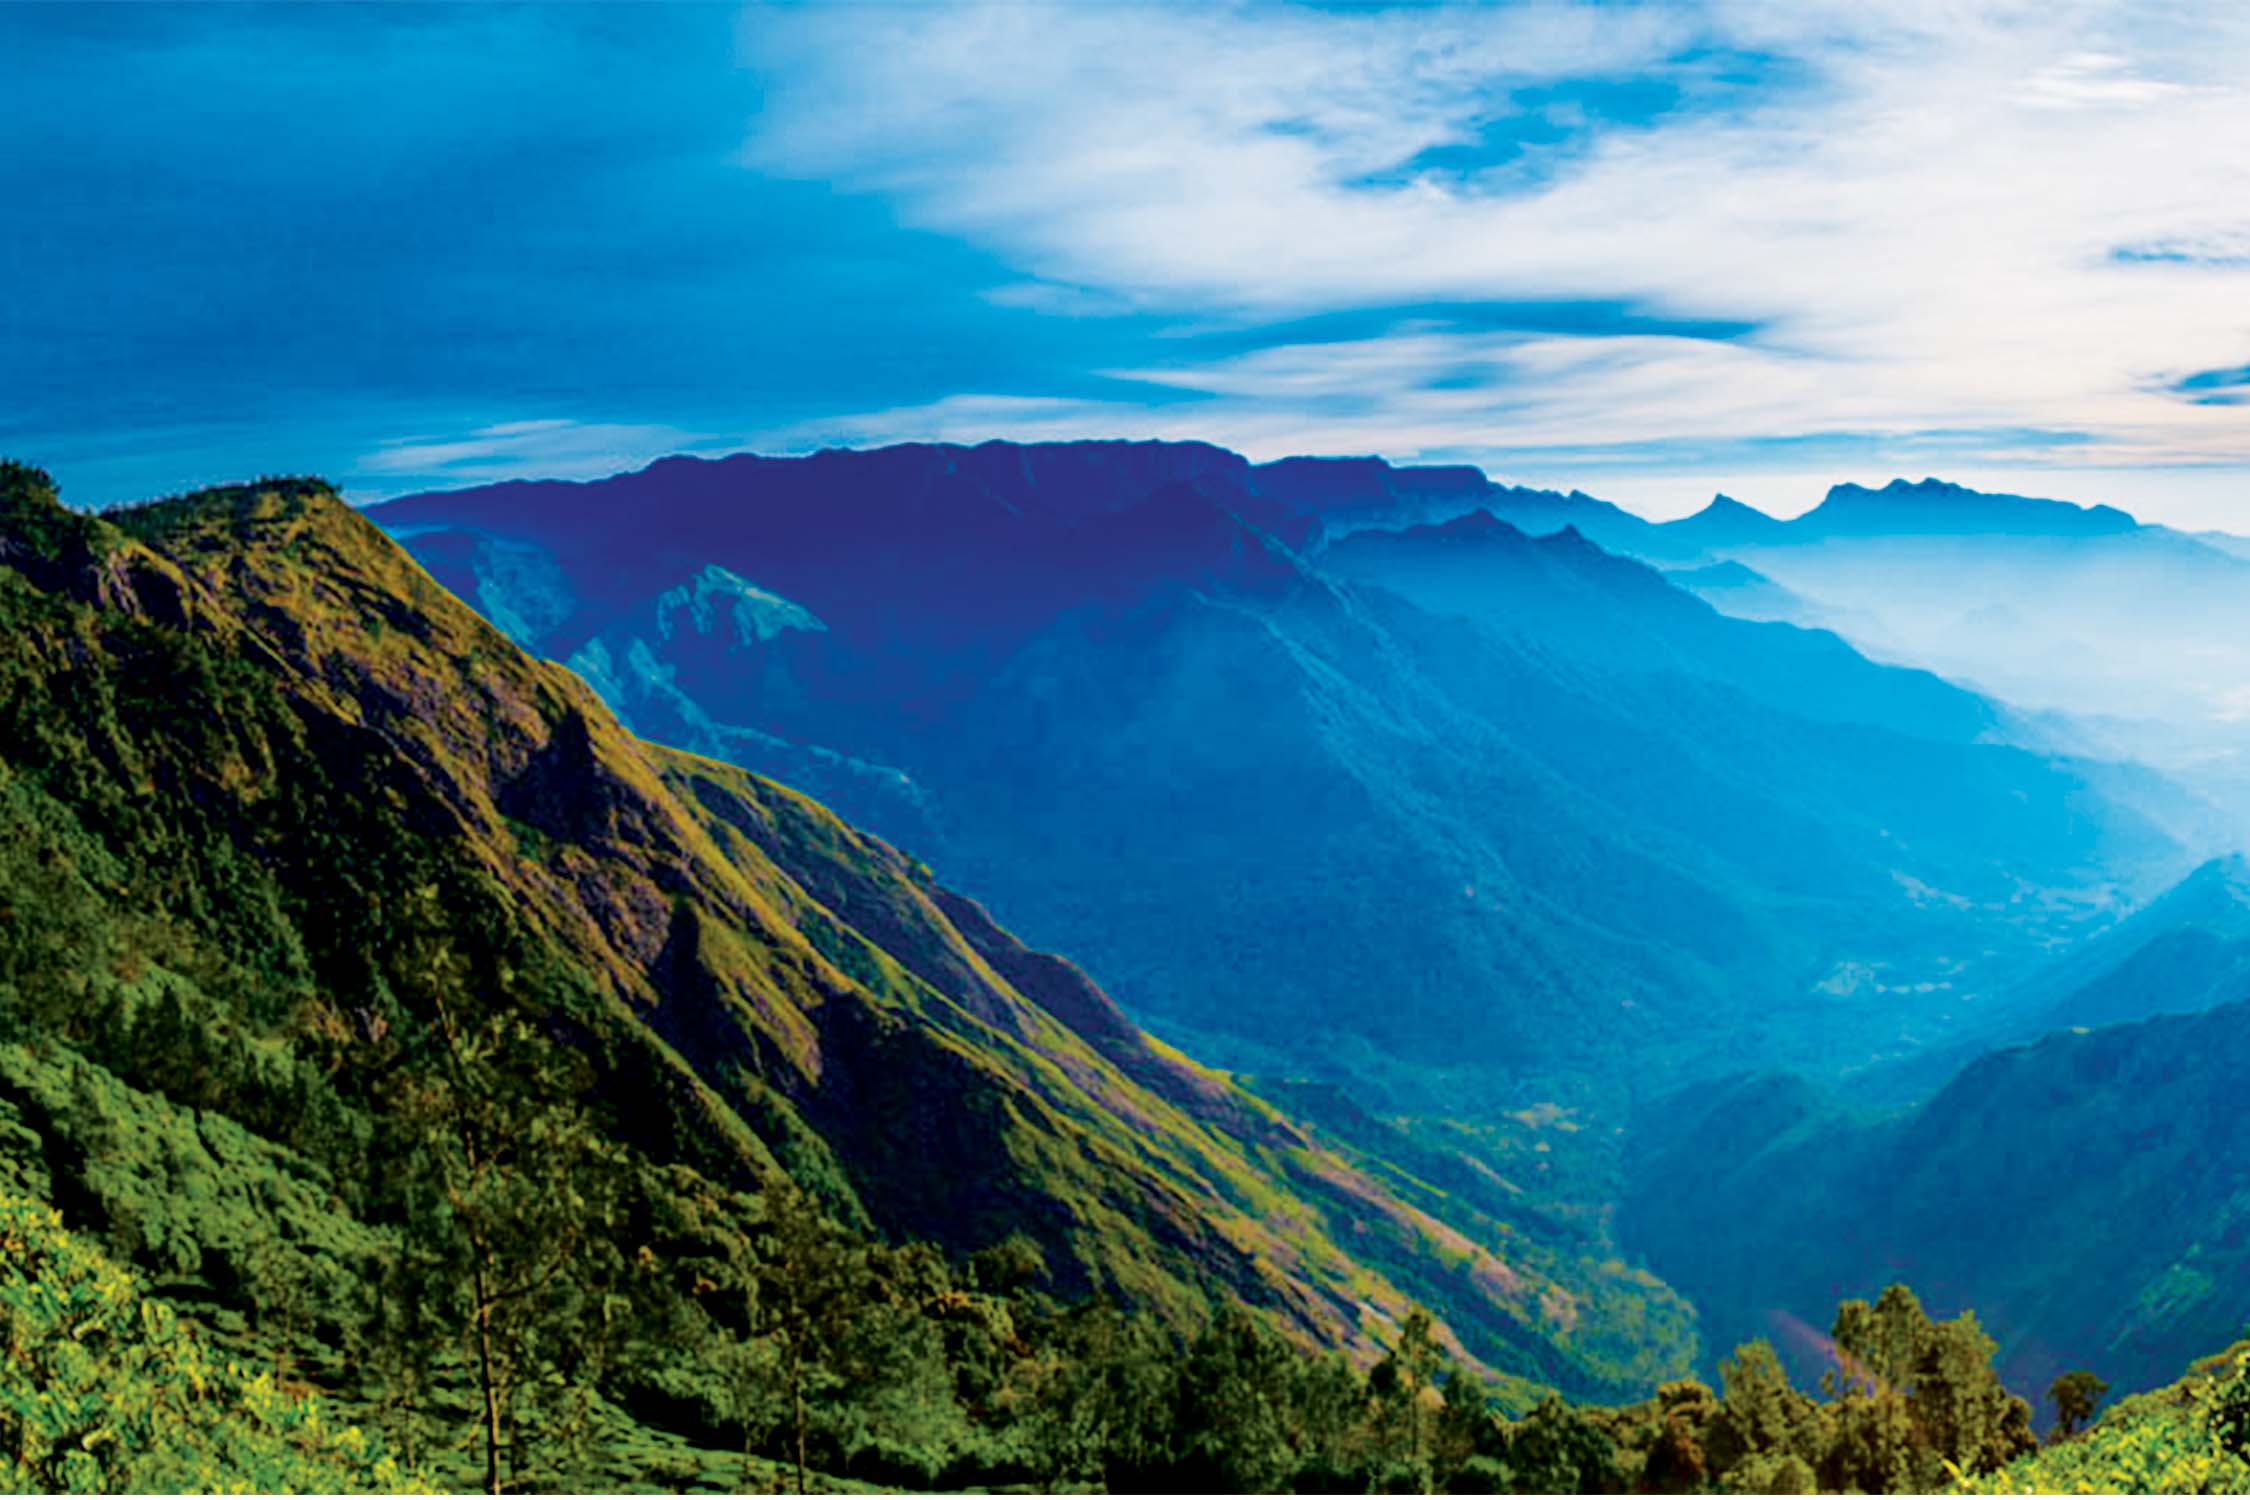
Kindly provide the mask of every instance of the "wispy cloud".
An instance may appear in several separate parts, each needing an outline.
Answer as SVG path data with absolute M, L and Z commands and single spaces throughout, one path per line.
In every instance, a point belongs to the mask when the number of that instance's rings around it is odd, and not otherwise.
M 0 152 L 0 194 L 38 207 L 36 234 L 0 235 L 1 367 L 39 372 L 0 403 L 0 446 L 49 463 L 79 500 L 127 499 L 279 468 L 323 471 L 360 493 L 634 465 L 670 448 L 945 436 L 1179 434 L 1274 452 L 1384 451 L 1606 482 L 1738 461 L 1944 471 L 2045 464 L 2179 474 L 2182 489 L 2250 470 L 2244 387 L 2182 383 L 2250 360 L 2250 8 L 2090 0 L 1700 0 L 1407 6 L 934 4 L 485 8 L 0 6 L 0 90 L 24 149 Z
M 1192 431 L 1247 446 L 1447 453 L 1849 432 L 1902 435 L 1989 429 L 1994 459 L 2023 460 L 2026 433 L 2065 433 L 2078 464 L 2250 463 L 2240 411 L 2185 398 L 2165 372 L 2235 367 L 2250 349 L 2250 284 L 2230 272 L 2241 232 L 2212 213 L 2250 197 L 2250 12 L 2093 4 L 1743 5 L 1652 7 L 1512 6 L 1378 12 L 994 5 L 935 10 L 758 13 L 746 35 L 768 95 L 746 162 L 884 196 L 907 223 L 967 239 L 1022 271 L 1021 302 L 1085 318 L 1123 307 L 1211 325 L 1286 325 L 1366 309 L 1413 308 L 1419 316 L 1329 339 L 1292 336 L 1218 355 L 1185 339 L 1176 354 L 1112 373 L 1190 398 L 1142 411 L 1128 401 L 1010 404 L 1028 391 L 975 392 L 829 425 L 932 435 L 972 415 L 1023 435 L 1081 427 Z M 1446 303 L 1621 306 L 1656 324 L 1710 325 L 1708 337 L 1616 329 L 1578 334 L 1446 324 Z M 1556 114 L 1555 97 L 1638 80 L 1635 108 Z M 1506 121 L 1541 109 L 1535 140 L 1563 154 L 1528 174 Z
M 488 425 L 460 435 L 424 435 L 387 440 L 358 458 L 355 477 L 370 479 L 376 489 L 393 493 L 404 483 L 432 486 L 478 484 L 522 477 L 578 479 L 603 476 L 643 464 L 665 454 L 739 446 L 664 425 L 592 423 L 561 419 L 533 419 Z
M 2136 72 L 2129 59 L 2109 53 L 2087 52 L 2063 58 L 2031 76 L 2015 94 L 2020 101 L 2038 106 L 2066 109 L 2098 108 L 2108 106 L 2141 106 L 2156 103 L 2184 92 L 2182 84 L 2151 78 Z

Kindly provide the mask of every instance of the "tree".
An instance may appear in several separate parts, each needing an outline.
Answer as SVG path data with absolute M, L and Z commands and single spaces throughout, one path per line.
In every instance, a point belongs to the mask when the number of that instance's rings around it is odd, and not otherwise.
M 1524 1493 L 1575 1494 L 1617 1493 L 1623 1488 L 1615 1444 L 1608 1433 L 1582 1412 L 1551 1395 L 1508 1430 L 1504 1458 L 1513 1486 Z
M 815 1393 L 839 1382 L 830 1357 L 846 1338 L 865 1283 L 864 1248 L 849 1244 L 808 1195 L 784 1178 L 776 1178 L 764 1188 L 763 1216 L 751 1235 L 757 1275 L 753 1332 L 778 1344 L 785 1387 L 797 1494 L 806 1492 L 811 1401 Z
M 1486 1391 L 1464 1371 L 1456 1368 L 1445 1383 L 1434 1435 L 1433 1477 L 1441 1487 L 1449 1489 L 1477 1458 L 1494 1456 L 1501 1436 Z
M 1642 1489 L 1663 1493 L 1677 1493 L 1701 1489 L 1710 1472 L 1701 1439 L 1718 1410 L 1709 1388 L 1691 1379 L 1664 1383 L 1658 1391 L 1658 1425 L 1640 1476 Z
M 2051 1442 L 2067 1439 L 2084 1426 L 2109 1388 L 2109 1384 L 2088 1371 L 2081 1369 L 2059 1375 L 2049 1388 L 2049 1398 L 2056 1410 L 2057 1420 Z
M 1442 1352 L 1434 1336 L 1432 1319 L 1426 1310 L 1415 1307 L 1403 1323 L 1397 1343 L 1371 1371 L 1368 1379 L 1379 1457 L 1402 1469 L 1419 1492 L 1430 1487 L 1436 1412 L 1428 1390 L 1441 1362 Z
M 1152 1490 L 1161 1484 L 1170 1470 L 1179 1363 L 1175 1344 L 1145 1320 L 1128 1318 L 1106 1299 L 1095 1299 L 1063 1313 L 1050 1327 L 1032 1412 L 1032 1446 L 1051 1489 L 1097 1481 L 1113 1492 Z
M 1246 1312 L 1232 1306 L 1221 1313 L 1189 1349 L 1180 1379 L 1176 1409 L 1182 1485 L 1243 1493 L 1267 1493 L 1283 1487 L 1299 1467 L 1300 1455 L 1290 1421 L 1291 1377 L 1300 1357 L 1285 1341 L 1261 1328 Z
M 1770 1343 L 1760 1340 L 1737 1347 L 1732 1358 L 1720 1361 L 1723 1394 L 1704 1441 L 1712 1473 L 1729 1478 L 1739 1468 L 1754 1465 L 1769 1479 L 1784 1458 L 1809 1466 L 1817 1465 L 1828 1444 L 1822 1410 L 1811 1398 L 1795 1389 Z M 1753 1485 L 1729 1480 L 1736 1489 L 1773 1488 L 1772 1484 Z
M 2036 1448 L 2028 1403 L 2004 1390 L 1990 1363 L 1997 1347 L 1970 1312 L 1943 1323 L 1932 1323 L 1910 1289 L 1895 1283 L 1872 1305 L 1855 1299 L 1840 1305 L 1832 1333 L 1840 1368 L 1823 1379 L 1834 1401 L 1835 1436 L 1822 1465 L 1822 1488 L 1925 1492 L 1945 1485 L 1948 1464 L 1967 1475 L 1987 1473 Z
M 385 1090 L 387 1146 L 400 1167 L 393 1180 L 402 1221 L 399 1251 L 388 1272 L 385 1301 L 401 1366 L 412 1368 L 434 1344 L 460 1347 L 475 1388 L 483 1489 L 495 1495 L 528 1470 L 528 1430 L 553 1443 L 582 1435 L 595 1381 L 615 1347 L 624 1269 L 607 1229 L 621 1218 L 627 1166 L 621 1151 L 599 1132 L 583 1100 L 593 1087 L 593 1068 L 556 1012 L 539 1005 L 539 985 L 500 961 L 478 976 L 436 922 L 437 892 L 420 891 L 399 950 L 396 978 L 425 1023 L 421 1047 L 405 1051 Z
M 1021 1231 L 1016 1231 L 997 1243 L 976 1252 L 968 1258 L 969 1278 L 979 1290 L 994 1296 L 1012 1296 L 1048 1280 L 1050 1274 L 1045 1255 L 1035 1240 Z
M 1321 1357 L 1299 1360 L 1290 1385 L 1290 1405 L 1298 1467 L 1289 1487 L 1301 1491 L 1344 1487 L 1365 1488 L 1349 1482 L 1364 1471 L 1364 1426 L 1368 1405 L 1366 1385 L 1341 1353 L 1333 1351 Z

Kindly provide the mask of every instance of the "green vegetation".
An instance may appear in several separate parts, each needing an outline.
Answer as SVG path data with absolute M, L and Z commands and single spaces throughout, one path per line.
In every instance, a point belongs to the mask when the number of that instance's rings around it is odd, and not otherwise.
M 707 1403 L 705 1437 L 731 1432 L 744 1451 L 732 1469 L 708 1446 L 694 1465 L 621 1476 L 601 1463 L 651 1455 L 650 1434 L 621 1431 L 580 1361 L 550 1362 L 539 1381 L 522 1379 L 524 1332 L 596 1329 L 602 1321 L 543 1292 L 508 1317 L 513 1338 L 491 1338 L 490 1301 L 468 1302 L 476 1370 L 452 1373 L 451 1425 L 475 1429 L 466 1471 L 460 1434 L 379 1401 L 348 1427 L 331 1413 L 337 1404 L 217 1352 L 166 1303 L 141 1296 L 130 1273 L 62 1228 L 54 1210 L 0 1197 L 0 1301 L 10 1358 L 0 1381 L 0 1480 L 19 1490 L 377 1490 L 501 1481 L 487 1466 L 504 1453 L 510 1488 L 573 1480 L 754 1489 L 780 1478 L 933 1487 L 1006 1481 L 1048 1489 L 1587 1492 L 1926 1488 L 1949 1473 L 1981 1473 L 2029 1444 L 2024 1411 L 1979 1363 L 1973 1320 L 1931 1326 L 1902 1288 L 1840 1310 L 1835 1333 L 1858 1377 L 1818 1404 L 1791 1389 L 1770 1348 L 1749 1345 L 1727 1364 L 1724 1397 L 1684 1380 L 1631 1408 L 1575 1408 L 1550 1398 L 1518 1420 L 1504 1417 L 1473 1378 L 1448 1367 L 1425 1314 L 1411 1315 L 1390 1352 L 1363 1377 L 1339 1356 L 1315 1357 L 1234 1310 L 1185 1342 L 1099 1301 L 1068 1307 L 1024 1289 L 1040 1272 L 1036 1251 L 1017 1241 L 953 1269 L 922 1247 L 893 1252 L 842 1236 L 801 1198 L 777 1186 L 748 1242 L 677 1268 L 716 1306 L 738 1305 L 747 1339 L 703 1330 L 692 1392 Z M 2089 1436 L 2039 1460 L 2076 1476 L 2123 1461 Z M 377 1424 L 422 1447 L 422 1469 L 403 1468 L 364 1428 Z M 2233 1387 L 2216 1383 L 2195 1410 L 2218 1414 L 2246 1383 L 2238 1360 Z M 496 1386 L 486 1371 L 499 1341 L 517 1374 Z
M 529 1490 L 936 1488 L 1331 1490 L 1924 1488 L 2012 1463 L 2031 1448 L 2028 1407 L 2001 1389 L 1974 1319 L 1932 1322 L 1900 1287 L 1837 1316 L 1843 1372 L 1819 1400 L 1792 1388 L 1770 1348 L 1738 1350 L 1719 1394 L 1676 1375 L 1692 1353 L 1688 1311 L 1658 1284 L 1516 1227 L 1507 1185 L 1481 1181 L 1435 1136 L 1356 1126 L 1343 1147 L 1140 1034 L 1069 963 L 1029 951 L 901 856 L 780 786 L 626 736 L 573 677 L 519 654 L 318 485 L 276 481 L 97 518 L 64 511 L 36 470 L 0 467 L 0 1336 L 0 1480 L 18 1489 Z M 1559 1107 L 1521 1122 L 1527 1169 L 1570 1135 Z M 2218 1382 L 2212 1432 L 2250 1421 Z M 1606 1297 L 1648 1319 L 1637 1350 Z
M 1769 1344 L 1752 1342 L 1721 1363 L 1721 1394 L 1692 1379 L 1665 1383 L 1651 1399 L 1621 1409 L 1573 1408 L 1551 1399 L 1517 1422 L 1484 1413 L 1447 1423 L 1449 1464 L 1436 1477 L 1524 1491 L 1826 1493 L 1926 1492 L 1944 1487 L 1954 1474 L 1987 1474 L 2034 1448 L 2027 1404 L 2003 1390 L 1989 1363 L 1993 1346 L 1970 1317 L 1933 1323 L 1907 1288 L 1893 1285 L 1876 1302 L 1846 1301 L 1838 1311 L 1831 1334 L 1838 1362 L 1820 1401 L 1794 1388 Z
M 119 1264 L 62 1228 L 57 1211 L 0 1193 L 0 1479 L 7 1492 L 344 1491 L 407 1489 L 408 1477 L 360 1427 L 340 1424 L 318 1399 L 286 1389 L 271 1371 L 252 1368 L 218 1353 L 164 1302 L 147 1298 Z
M 1961 1482 L 1960 1488 L 1977 1492 L 2023 1494 L 2115 1493 L 2250 1494 L 2250 1342 L 2198 1364 L 2187 1378 L 2158 1390 L 2127 1398 L 2082 1433 L 2065 1437 L 1995 1474 Z
M 1163 1365 L 1231 1308 L 1274 1348 L 1326 1347 L 1370 1363 L 1420 1300 L 1441 1314 L 1428 1335 L 1479 1376 L 1527 1345 L 1583 1393 L 1612 1379 L 1571 1361 L 1563 1295 L 1540 1272 L 1381 1186 L 1247 1092 L 1142 1037 L 1071 965 L 1028 951 L 900 856 L 782 787 L 626 736 L 571 675 L 522 656 L 319 485 L 284 480 L 95 517 L 64 510 L 37 470 L 0 469 L 0 1189 L 55 1207 L 216 1347 L 378 1432 L 403 1465 L 442 1487 L 760 1486 L 785 1471 L 897 1484 L 1031 1482 L 1073 1420 L 1051 1410 L 1090 1306 L 1112 1307 L 1124 1340 Z
M 2091 1372 L 2082 1369 L 2070 1371 L 2056 1378 L 2049 1390 L 2049 1399 L 2058 1414 L 2054 1437 L 2058 1439 L 2070 1437 L 2090 1419 L 2109 1385 Z

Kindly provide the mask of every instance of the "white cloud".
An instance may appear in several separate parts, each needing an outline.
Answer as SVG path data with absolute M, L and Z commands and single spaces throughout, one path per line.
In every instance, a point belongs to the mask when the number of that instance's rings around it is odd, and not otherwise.
M 2015 97 L 2026 103 L 2053 108 L 2083 108 L 2110 105 L 2147 105 L 2181 92 L 2183 86 L 2136 75 L 2127 59 L 2104 53 L 2081 53 L 2060 60 L 2027 80 Z
M 1413 452 L 1817 433 L 1993 429 L 1995 461 L 2026 461 L 2025 432 L 2086 433 L 2067 459 L 2078 464 L 2250 463 L 2250 427 L 2239 408 L 2192 405 L 2164 387 L 2184 374 L 2250 359 L 2250 297 L 2237 204 L 2250 200 L 2250 9 L 1930 2 L 1889 6 L 1737 3 L 1700 8 L 1533 6 L 1341 13 L 1286 9 L 1019 5 L 755 12 L 745 46 L 767 89 L 749 164 L 889 196 L 903 220 L 993 249 L 1026 279 L 1001 297 L 1067 311 L 1130 306 L 1203 321 L 1277 319 L 1334 309 L 1462 300 L 1619 299 L 1665 317 L 1756 322 L 1752 340 L 1528 337 L 1410 328 L 1351 344 L 1304 345 L 1122 372 L 1206 398 L 1152 410 L 1101 404 L 1011 409 L 1014 432 L 1104 421 L 1260 446 Z M 1398 171 L 1423 150 L 1470 141 L 1510 90 L 1560 79 L 1697 76 L 1714 47 L 1769 58 L 1770 87 L 1702 102 L 1643 127 L 1600 130 L 1547 179 Z M 992 405 L 959 399 L 856 422 L 931 436 Z
M 384 441 L 356 461 L 354 478 L 366 477 L 377 490 L 393 490 L 398 482 L 447 486 L 478 484 L 520 477 L 579 479 L 605 476 L 669 453 L 711 448 L 713 437 L 655 424 L 586 423 L 565 419 L 540 419 L 491 424 L 460 435 L 402 437 Z

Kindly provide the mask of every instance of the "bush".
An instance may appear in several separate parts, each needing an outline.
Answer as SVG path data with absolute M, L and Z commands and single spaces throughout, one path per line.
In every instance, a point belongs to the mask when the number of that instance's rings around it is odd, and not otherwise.
M 272 1375 L 218 1359 L 167 1304 L 142 1297 L 128 1271 L 63 1229 L 58 1211 L 20 1198 L 0 1195 L 0 1475 L 0 1492 L 395 1492 L 419 1487 L 359 1427 L 334 1425 L 317 1399 L 282 1390 Z

